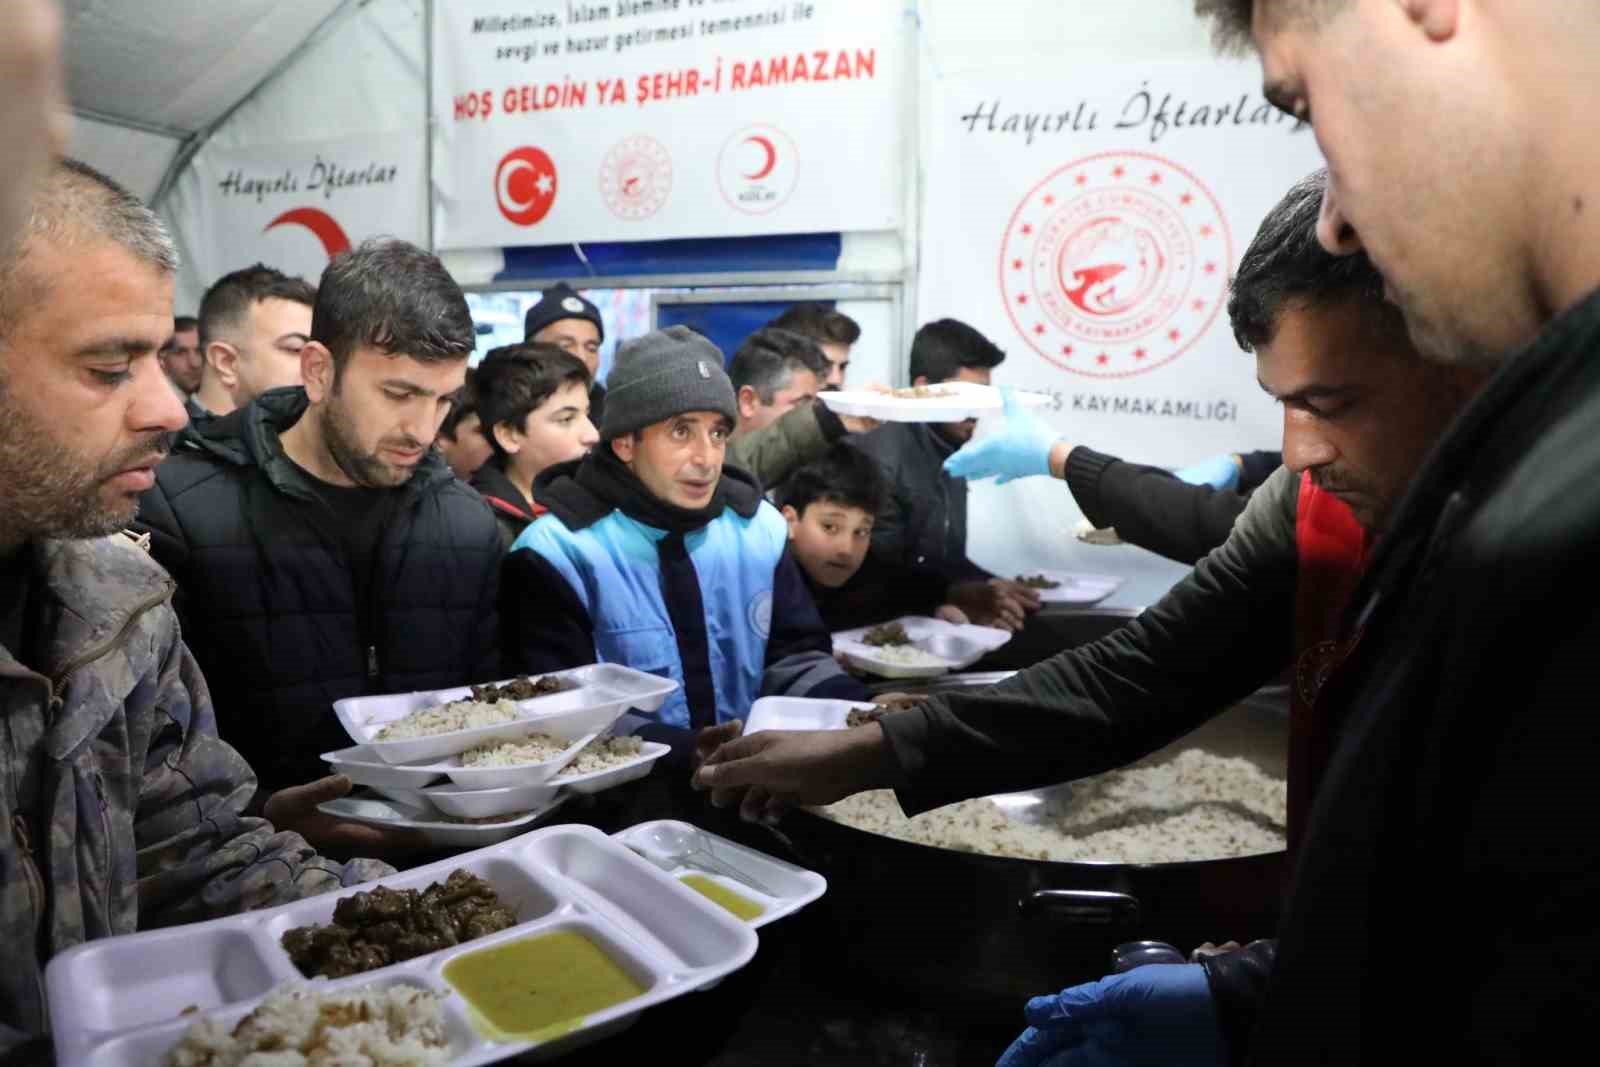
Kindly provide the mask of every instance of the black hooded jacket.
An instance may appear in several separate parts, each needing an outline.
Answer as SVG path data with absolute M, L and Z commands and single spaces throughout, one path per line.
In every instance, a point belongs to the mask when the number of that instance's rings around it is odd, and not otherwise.
M 152 534 L 151 552 L 179 583 L 177 605 L 184 636 L 209 683 L 221 735 L 247 758 L 265 790 L 309 781 L 326 773 L 318 754 L 352 744 L 331 710 L 332 701 L 349 696 L 441 688 L 494 679 L 500 672 L 496 603 L 501 547 L 494 517 L 482 498 L 454 476 L 438 452 L 429 451 L 408 483 L 395 489 L 377 543 L 358 555 L 347 548 L 347 532 L 311 477 L 287 457 L 278 437 L 308 409 L 303 388 L 272 390 L 241 410 L 184 433 L 174 454 L 159 468 L 157 484 L 142 497 L 138 525 Z M 370 572 L 361 574 L 352 557 L 370 560 Z

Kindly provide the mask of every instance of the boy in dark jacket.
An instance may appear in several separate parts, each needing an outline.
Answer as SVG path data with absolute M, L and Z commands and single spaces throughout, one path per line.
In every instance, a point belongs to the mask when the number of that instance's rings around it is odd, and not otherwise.
M 959 608 L 943 602 L 948 583 L 935 573 L 902 567 L 873 558 L 869 552 L 873 526 L 884 495 L 884 485 L 874 463 L 858 451 L 840 443 L 816 461 L 795 472 L 780 498 L 782 513 L 788 524 L 790 547 L 828 629 L 833 632 L 867 626 L 904 616 L 934 616 L 959 623 L 968 621 Z
M 476 372 L 480 422 L 494 454 L 477 472 L 471 483 L 494 510 L 503 546 L 507 551 L 524 529 L 547 510 L 534 499 L 533 483 L 548 467 L 584 457 L 599 439 L 589 415 L 590 376 L 585 363 L 554 345 L 524 343 L 492 349 Z

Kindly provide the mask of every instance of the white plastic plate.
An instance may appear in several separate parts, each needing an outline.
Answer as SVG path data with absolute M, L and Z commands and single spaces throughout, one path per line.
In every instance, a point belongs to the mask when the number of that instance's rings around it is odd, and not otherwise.
M 580 794 L 594 794 L 643 777 L 649 773 L 655 762 L 672 750 L 669 745 L 658 742 L 642 741 L 639 755 L 626 762 L 584 774 L 568 775 L 559 772 L 550 782 L 570 792 Z
M 382 696 L 348 698 L 334 702 L 335 713 L 353 741 L 389 763 L 419 763 L 442 759 L 483 743 L 543 732 L 568 740 L 606 728 L 628 708 L 654 712 L 677 687 L 677 682 L 617 664 L 594 664 L 547 675 L 576 683 L 575 689 L 517 703 L 524 717 L 511 722 L 398 741 L 379 742 L 372 739 L 383 727 L 421 709 L 471 698 L 470 687 Z
M 651 844 L 651 831 L 657 827 L 695 829 L 692 825 L 672 820 L 659 820 L 637 824 L 614 835 L 616 839 L 679 879 L 690 874 L 702 875 L 763 907 L 763 913 L 747 921 L 750 926 L 757 928 L 789 915 L 822 896 L 828 887 L 824 876 L 706 831 L 700 831 L 709 844 L 713 855 L 723 863 L 753 878 L 773 892 L 763 892 L 740 880 L 724 874 L 676 863 L 668 856 L 659 853 Z
M 440 995 L 454 1067 L 475 1067 L 538 1049 L 541 1056 L 561 1053 L 625 1027 L 642 1010 L 712 984 L 747 963 L 758 947 L 755 930 L 667 873 L 590 826 L 563 825 L 535 831 L 497 845 L 382 879 L 386 887 L 419 889 L 462 867 L 487 880 L 521 921 L 511 929 L 361 975 L 312 985 L 316 992 L 401 982 L 429 989 Z M 45 969 L 57 1061 L 65 1067 L 146 1067 L 160 1062 L 191 1024 L 208 1015 L 230 1026 L 277 986 L 307 983 L 278 943 L 287 929 L 330 922 L 336 902 L 371 884 L 212 921 L 90 942 L 57 955 Z M 444 966 L 457 956 L 557 930 L 583 932 L 646 988 L 644 994 L 582 1018 L 570 1032 L 545 1041 L 491 1040 L 474 1021 L 474 1011 L 443 977 Z
M 318 810 L 333 817 L 390 829 L 412 830 L 420 833 L 430 845 L 443 848 L 478 848 L 511 838 L 526 832 L 569 799 L 558 794 L 536 806 L 509 810 L 525 812 L 518 817 L 487 823 L 468 823 L 451 821 L 426 806 L 431 798 L 418 805 L 367 797 L 344 797 L 318 804 Z M 465 819 L 491 816 L 460 816 Z
M 554 784 L 539 784 L 488 789 L 470 789 L 451 782 L 424 789 L 419 795 L 423 800 L 447 815 L 458 818 L 481 818 L 542 808 L 553 802 L 561 788 Z
M 1110 575 L 1029 569 L 1009 578 L 1040 576 L 1062 583 L 1055 589 L 1034 589 L 1042 602 L 1084 605 L 1094 604 L 1110 596 L 1124 583 L 1121 577 Z
M 350 748 L 323 754 L 319 757 L 329 764 L 333 771 L 344 775 L 357 785 L 364 785 L 390 794 L 394 790 L 411 791 L 420 790 L 436 781 L 442 774 L 428 766 L 415 767 L 389 764 L 379 759 L 369 746 L 355 746 Z
M 945 394 L 923 398 L 905 397 L 867 390 L 843 390 L 820 393 L 817 397 L 838 415 L 868 417 L 887 422 L 954 422 L 1002 412 L 1003 398 L 1000 388 L 968 382 L 954 381 L 927 387 L 931 392 Z M 1018 391 L 1014 394 L 1018 402 L 1027 409 L 1048 406 L 1053 400 L 1048 394 Z
M 753 703 L 745 722 L 743 733 L 747 735 L 764 730 L 825 730 L 846 729 L 849 712 L 856 709 L 875 709 L 873 704 L 836 700 L 789 697 L 763 697 Z
M 421 766 L 447 776 L 455 783 L 469 789 L 491 789 L 544 784 L 551 779 L 576 756 L 582 748 L 598 735 L 595 731 L 572 740 L 558 756 L 546 761 L 498 766 L 462 766 L 460 754 L 440 762 Z M 508 738 L 502 740 L 515 741 L 519 738 Z
M 903 617 L 890 621 L 900 623 L 911 640 L 911 647 L 932 657 L 928 663 L 909 664 L 898 662 L 885 655 L 882 648 L 865 644 L 862 639 L 870 628 L 860 628 L 833 634 L 834 651 L 856 667 L 887 678 L 927 678 L 966 667 L 1008 642 L 1012 636 L 1006 631 L 988 627 L 955 624 L 929 617 Z

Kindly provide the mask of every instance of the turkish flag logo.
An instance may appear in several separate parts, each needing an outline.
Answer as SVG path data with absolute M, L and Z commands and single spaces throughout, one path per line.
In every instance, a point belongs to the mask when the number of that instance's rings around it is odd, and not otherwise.
M 532 226 L 544 219 L 553 206 L 558 190 L 557 169 L 547 153 L 537 147 L 525 146 L 510 151 L 498 164 L 495 177 L 495 190 L 498 209 L 507 220 L 518 226 Z

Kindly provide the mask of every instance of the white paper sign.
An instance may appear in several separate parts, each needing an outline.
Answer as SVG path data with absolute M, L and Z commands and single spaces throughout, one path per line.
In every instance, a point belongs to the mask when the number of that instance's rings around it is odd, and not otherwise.
M 1237 349 L 1226 308 L 1229 278 L 1264 215 L 1294 183 L 1323 164 L 1310 131 L 1271 108 L 1260 95 L 1258 66 L 1209 60 L 1189 63 L 1129 63 L 1069 70 L 1050 80 L 951 78 L 934 82 L 919 306 L 923 320 L 949 315 L 969 321 L 1009 353 L 997 380 L 1056 394 L 1060 405 L 1049 417 L 1074 441 L 1141 461 L 1177 465 L 1217 454 L 1279 445 L 1279 414 L 1256 384 L 1254 360 Z
M 175 190 L 168 207 L 185 262 L 185 276 L 197 279 L 202 289 L 227 272 L 259 262 L 315 282 L 333 255 L 371 237 L 390 236 L 426 244 L 424 141 L 420 134 L 370 136 L 246 149 L 205 148 Z
M 908 145 L 902 136 L 901 101 L 907 86 L 907 21 L 901 4 L 847 0 L 620 0 L 612 4 L 539 0 L 509 6 L 501 0 L 453 0 L 435 5 L 433 78 L 435 236 L 438 247 L 451 249 L 563 243 L 898 228 Z

